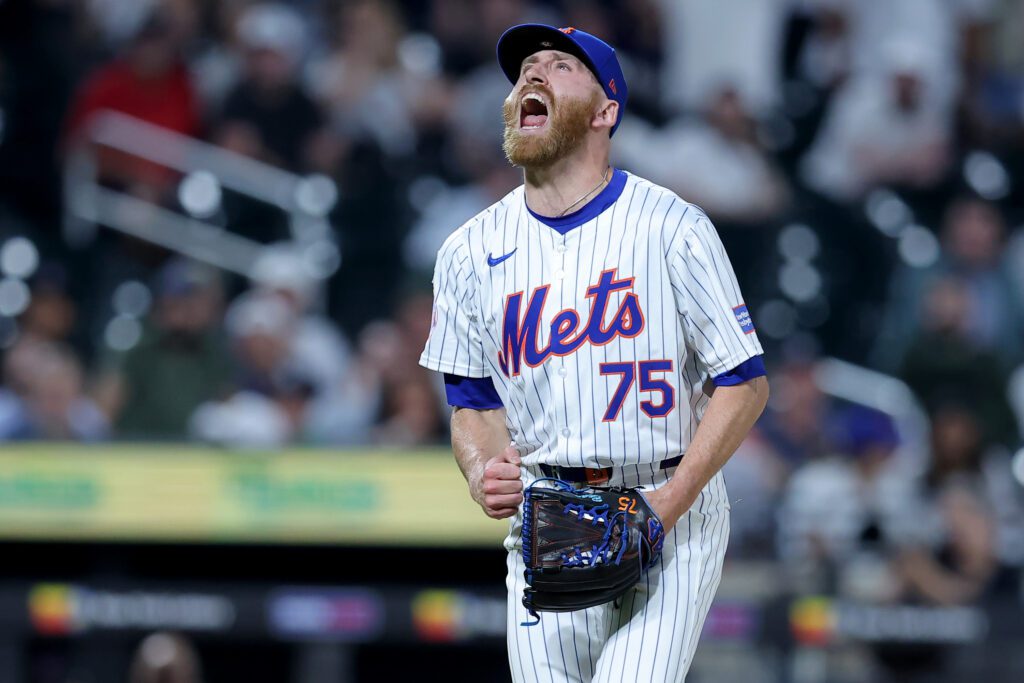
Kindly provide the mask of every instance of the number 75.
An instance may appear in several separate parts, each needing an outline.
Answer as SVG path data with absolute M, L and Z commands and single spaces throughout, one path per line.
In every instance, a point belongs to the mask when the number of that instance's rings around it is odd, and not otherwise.
M 654 373 L 672 372 L 674 366 L 672 360 L 648 360 L 635 362 L 617 362 L 603 363 L 599 365 L 601 376 L 620 375 L 620 380 L 603 417 L 604 422 L 614 421 L 618 419 L 623 403 L 633 384 L 638 373 L 639 375 L 639 391 L 660 394 L 660 401 L 645 400 L 640 403 L 640 410 L 650 418 L 661 418 L 667 416 L 675 407 L 675 390 L 665 378 L 654 378 Z

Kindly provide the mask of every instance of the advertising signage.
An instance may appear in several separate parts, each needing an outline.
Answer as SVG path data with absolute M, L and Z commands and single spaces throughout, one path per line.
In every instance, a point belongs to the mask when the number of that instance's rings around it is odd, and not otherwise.
M 60 445 L 4 449 L 0 457 L 0 540 L 23 539 L 164 542 L 342 543 L 384 545 L 499 547 L 508 523 L 488 519 L 470 499 L 463 479 L 449 452 L 429 451 L 407 453 L 315 451 L 298 450 L 270 453 L 235 452 L 209 449 L 146 446 L 86 447 Z

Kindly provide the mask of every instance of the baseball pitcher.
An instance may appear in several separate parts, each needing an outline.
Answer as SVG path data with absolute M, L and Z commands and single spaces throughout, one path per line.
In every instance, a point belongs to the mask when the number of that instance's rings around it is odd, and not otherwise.
M 701 629 L 719 583 L 729 531 L 729 505 L 721 470 L 764 408 L 768 394 L 761 347 L 729 261 L 713 225 L 702 210 L 661 187 L 609 165 L 610 146 L 627 101 L 627 85 L 613 47 L 579 29 L 527 24 L 508 29 L 497 44 L 498 63 L 514 87 L 504 103 L 504 150 L 510 162 L 523 169 L 524 183 L 453 233 L 437 255 L 434 322 L 420 364 L 444 375 L 452 416 L 452 447 L 474 498 L 491 518 L 512 518 L 507 539 L 508 649 L 512 678 L 517 681 L 683 681 L 689 668 Z

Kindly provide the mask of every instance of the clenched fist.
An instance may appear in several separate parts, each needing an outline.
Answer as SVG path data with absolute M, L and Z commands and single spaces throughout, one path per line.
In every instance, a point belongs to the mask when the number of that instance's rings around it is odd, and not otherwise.
M 514 447 L 510 445 L 499 454 L 485 463 L 482 474 L 476 481 L 471 491 L 473 499 L 480 505 L 488 516 L 497 519 L 507 518 L 514 515 L 523 500 L 523 486 L 520 476 L 520 457 Z

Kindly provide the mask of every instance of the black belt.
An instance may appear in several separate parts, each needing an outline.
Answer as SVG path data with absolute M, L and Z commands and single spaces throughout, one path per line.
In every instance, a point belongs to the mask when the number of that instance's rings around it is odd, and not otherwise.
M 600 485 L 606 483 L 610 480 L 615 468 L 611 467 L 599 468 L 570 467 L 539 464 L 540 469 L 546 476 L 555 478 L 572 483 L 587 483 L 593 485 Z M 660 462 L 658 466 L 661 470 L 672 468 L 679 464 L 684 455 L 679 455 Z

